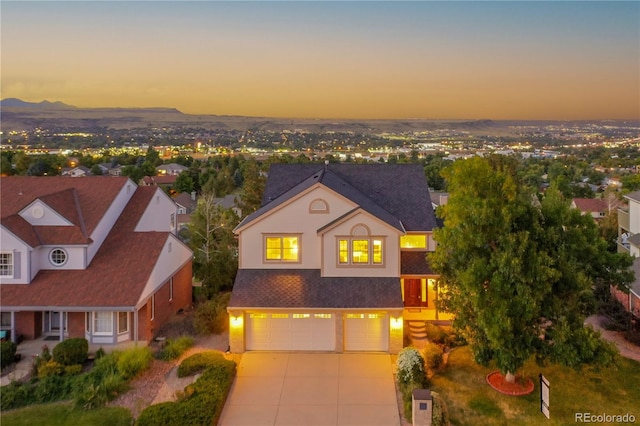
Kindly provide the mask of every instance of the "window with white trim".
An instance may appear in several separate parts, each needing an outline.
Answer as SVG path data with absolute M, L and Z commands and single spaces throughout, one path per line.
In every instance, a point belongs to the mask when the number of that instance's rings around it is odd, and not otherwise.
M 299 247 L 299 243 L 300 239 L 298 235 L 287 235 L 277 236 L 265 236 L 264 241 L 264 246 L 265 260 L 268 262 L 299 262 L 300 258 Z
M 383 265 L 383 241 L 384 237 L 371 236 L 369 227 L 363 224 L 357 224 L 351 230 L 351 235 L 337 237 L 338 261 L 338 265 L 346 266 L 347 265 L 358 266 L 379 265 Z
M 127 312 L 118 312 L 118 333 L 121 334 L 127 333 L 129 330 L 129 313 Z
M 0 252 L 0 276 L 7 277 L 14 277 L 14 259 L 13 252 Z
M 98 335 L 113 335 L 113 312 L 93 312 L 93 334 Z
M 67 260 L 67 255 L 66 251 L 60 248 L 56 248 L 51 251 L 49 257 L 52 264 L 56 266 L 61 266 L 65 264 Z

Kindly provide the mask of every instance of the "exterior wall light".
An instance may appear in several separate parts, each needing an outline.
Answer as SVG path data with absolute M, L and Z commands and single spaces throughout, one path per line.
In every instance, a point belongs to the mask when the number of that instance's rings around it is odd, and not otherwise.
M 242 328 L 243 324 L 243 317 L 240 313 L 236 315 L 231 315 L 230 318 L 230 324 L 231 328 Z
M 401 330 L 403 326 L 403 321 L 402 317 L 398 317 L 398 318 L 391 317 L 390 322 L 390 326 L 392 330 Z

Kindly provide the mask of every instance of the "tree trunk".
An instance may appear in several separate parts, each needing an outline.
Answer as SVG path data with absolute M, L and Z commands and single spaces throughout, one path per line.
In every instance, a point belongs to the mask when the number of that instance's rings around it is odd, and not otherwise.
M 508 383 L 515 383 L 515 375 L 511 372 L 507 372 L 504 376 L 505 381 Z

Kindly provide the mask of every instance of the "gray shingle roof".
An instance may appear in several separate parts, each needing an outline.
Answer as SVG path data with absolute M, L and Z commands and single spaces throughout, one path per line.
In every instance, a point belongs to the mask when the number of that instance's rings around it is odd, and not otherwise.
M 427 251 L 401 251 L 401 275 L 435 275 L 426 257 Z
M 403 231 L 428 231 L 438 227 L 432 206 L 427 183 L 422 167 L 418 164 L 331 164 L 326 166 L 322 164 L 275 164 L 271 166 L 263 198 L 263 206 L 256 212 L 246 218 L 241 225 L 249 223 L 254 219 L 286 201 L 318 182 L 352 200 L 365 210 L 382 220 Z
M 355 309 L 368 308 L 403 308 L 399 278 L 389 277 L 321 277 L 319 269 L 278 270 L 256 269 L 241 269 L 237 273 L 229 308 L 351 308 Z

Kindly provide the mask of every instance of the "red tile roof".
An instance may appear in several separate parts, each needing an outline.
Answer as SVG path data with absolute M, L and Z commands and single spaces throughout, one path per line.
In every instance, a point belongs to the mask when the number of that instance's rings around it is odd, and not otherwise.
M 585 212 L 604 212 L 608 211 L 607 203 L 601 199 L 577 198 L 573 198 L 573 202 L 580 211 Z
M 86 270 L 51 270 L 41 271 L 30 284 L 2 285 L 0 291 L 2 305 L 8 307 L 27 306 L 44 307 L 48 306 L 67 307 L 132 307 L 136 305 L 156 263 L 165 243 L 170 236 L 169 232 L 134 232 L 135 227 L 151 200 L 157 188 L 139 186 L 103 244 Z

